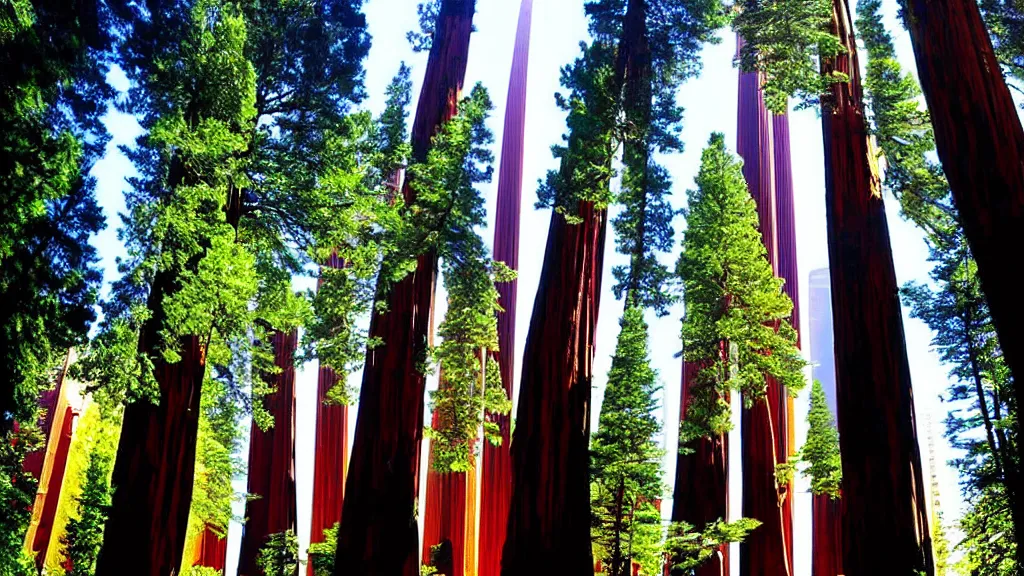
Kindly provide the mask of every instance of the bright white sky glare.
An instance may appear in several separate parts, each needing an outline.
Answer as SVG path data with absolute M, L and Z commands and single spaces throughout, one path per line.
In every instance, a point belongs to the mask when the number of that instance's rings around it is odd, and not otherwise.
M 516 397 L 518 393 L 520 361 L 541 266 L 550 212 L 534 210 L 536 182 L 556 165 L 549 150 L 565 130 L 565 115 L 554 104 L 553 94 L 559 90 L 560 67 L 574 60 L 587 33 L 582 0 L 535 0 L 526 121 L 516 352 Z M 719 44 L 706 46 L 702 54 L 703 74 L 683 85 L 677 97 L 685 108 L 684 131 L 685 151 L 661 158 L 674 178 L 672 205 L 681 209 L 699 165 L 700 154 L 712 132 L 723 132 L 730 147 L 735 149 L 738 70 L 734 67 L 735 35 L 726 29 Z M 809 309 L 807 276 L 812 270 L 828 267 L 825 221 L 823 152 L 820 120 L 816 109 L 791 113 L 792 150 L 804 343 L 807 350 Z M 479 187 L 493 216 L 505 105 L 519 4 L 518 0 L 478 0 L 466 81 L 467 89 L 479 81 L 490 90 L 495 108 L 488 123 L 495 136 L 495 177 L 493 183 Z M 931 333 L 922 322 L 910 318 L 903 310 L 926 477 L 928 473 L 927 437 L 934 434 L 940 495 L 947 525 L 956 521 L 963 503 L 958 490 L 956 472 L 944 463 L 955 455 L 941 435 L 946 408 L 938 400 L 948 384 L 947 369 L 930 346 Z M 416 0 L 368 0 L 365 9 L 374 43 L 365 64 L 368 99 L 363 105 L 377 113 L 383 108 L 385 88 L 403 60 L 413 68 L 415 106 L 427 55 L 412 53 L 404 34 L 417 27 Z M 99 201 L 107 216 L 108 228 L 93 240 L 102 255 L 106 282 L 116 279 L 115 257 L 125 254 L 116 232 L 124 206 L 123 194 L 134 168 L 116 146 L 131 144 L 141 131 L 134 119 L 112 110 L 105 119 L 113 137 L 106 156 L 95 166 Z M 661 377 L 666 450 L 665 475 L 667 487 L 665 515 L 671 510 L 671 485 L 674 475 L 680 388 L 679 332 L 683 306 L 677 305 L 670 315 L 659 319 L 650 314 L 652 360 Z M 297 380 L 297 432 L 298 532 L 302 551 L 309 541 L 314 441 L 317 366 L 312 363 L 301 368 Z M 899 217 L 893 197 L 885 196 L 898 281 L 928 281 L 927 250 L 919 229 Z M 595 428 L 623 305 L 611 294 L 612 281 L 605 281 L 599 321 L 593 418 Z M 810 499 L 805 482 L 798 478 L 795 505 L 795 575 L 810 575 Z M 908 35 L 897 22 L 895 0 L 885 1 L 886 24 L 895 37 L 898 55 L 905 68 L 915 70 Z M 730 463 L 732 516 L 740 512 L 738 416 Z M 227 576 L 235 575 L 241 530 L 237 522 L 230 531 Z M 804 436 L 809 387 L 797 401 L 797 441 Z M 612 266 L 626 262 L 608 238 L 605 275 L 609 279 Z M 123 74 L 116 70 L 109 78 L 120 90 L 128 85 Z M 313 278 L 299 278 L 296 286 L 312 287 Z M 679 252 L 664 255 L 664 262 L 674 265 Z M 437 320 L 442 317 L 445 298 L 438 297 Z M 675 223 L 678 240 L 685 225 L 679 217 Z M 245 492 L 245 480 L 236 480 L 236 490 Z M 493 231 L 481 231 L 489 244 Z M 427 388 L 437 388 L 433 377 Z M 235 514 L 244 514 L 240 504 Z

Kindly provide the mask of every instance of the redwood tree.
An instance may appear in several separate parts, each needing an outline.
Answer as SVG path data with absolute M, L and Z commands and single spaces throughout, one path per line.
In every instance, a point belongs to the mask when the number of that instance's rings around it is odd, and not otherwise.
M 104 328 L 84 363 L 86 373 L 129 401 L 114 471 L 113 504 L 96 573 L 168 574 L 180 567 L 191 497 L 203 383 L 207 369 L 226 386 L 225 401 L 236 403 L 249 386 L 245 364 L 251 360 L 255 374 L 269 369 L 270 358 L 258 343 L 267 341 L 268 328 L 290 330 L 302 320 L 303 306 L 290 290 L 290 275 L 305 263 L 309 244 L 345 212 L 348 200 L 302 184 L 298 177 L 314 177 L 325 125 L 336 125 L 358 93 L 362 58 L 368 48 L 359 2 L 341 2 L 329 9 L 292 3 L 245 5 L 203 0 L 155 5 L 145 11 L 133 9 L 125 13 L 125 36 L 117 61 L 133 83 L 126 105 L 148 131 L 129 154 L 140 173 L 128 198 L 129 214 L 123 230 L 130 256 L 122 265 L 125 274 L 107 307 Z M 337 57 L 324 64 L 328 46 Z
M 259 576 L 258 558 L 260 550 L 271 535 L 296 530 L 297 512 L 295 477 L 295 353 L 297 346 L 297 331 L 287 333 L 275 332 L 270 338 L 275 360 L 276 374 L 268 375 L 268 384 L 274 389 L 264 397 L 265 406 L 273 419 L 270 427 L 262 429 L 257 421 L 252 424 L 249 448 L 248 483 L 248 495 L 238 569 L 239 576 Z
M 905 22 L 910 31 L 919 77 L 930 115 L 937 151 L 977 268 L 1007 365 L 1015 376 L 1024 376 L 1024 307 L 1017 294 L 1017 276 L 1005 262 L 1010 252 L 1022 245 L 1021 231 L 1024 218 L 1024 130 L 977 3 L 970 0 L 945 0 L 933 2 L 906 0 L 901 2 Z M 1018 498 L 1013 504 L 1018 532 L 1024 513 L 1024 502 Z M 1024 463 L 1024 446 L 1016 445 L 1016 461 Z M 1017 405 L 1021 405 L 1022 396 L 1018 385 L 1013 392 Z
M 717 1 L 692 5 L 673 1 L 604 0 L 587 3 L 594 43 L 583 48 L 583 55 L 563 71 L 563 83 L 572 93 L 557 100 L 569 113 L 566 145 L 554 147 L 561 169 L 550 172 L 539 193 L 540 203 L 553 208 L 541 276 L 524 355 L 516 431 L 512 444 L 514 479 L 507 537 L 502 557 L 502 574 L 524 574 L 539 567 L 552 573 L 581 574 L 592 573 L 588 476 L 589 411 L 592 368 L 610 190 L 611 160 L 619 143 L 625 146 L 639 183 L 647 177 L 647 157 L 651 147 L 675 143 L 679 113 L 670 88 L 696 69 L 694 53 L 722 18 Z M 646 108 L 651 105 L 662 108 L 664 122 L 652 128 L 644 121 Z M 619 110 L 625 111 L 626 124 L 616 127 Z M 654 89 L 644 79 L 654 77 Z M 635 188 L 647 192 L 646 184 Z
M 368 336 L 380 341 L 367 351 L 351 462 L 345 490 L 346 495 L 338 537 L 336 572 L 414 576 L 419 570 L 416 506 L 425 378 L 423 365 L 430 352 L 432 311 L 440 245 L 418 240 L 406 255 L 410 260 L 403 269 L 383 271 Z M 425 166 L 419 174 L 409 173 L 402 192 L 407 207 L 426 202 L 422 218 L 434 218 L 433 229 L 444 237 L 455 223 L 436 202 L 461 201 L 430 186 L 442 184 L 445 178 L 455 178 L 448 192 L 470 198 L 473 184 L 486 176 L 471 168 L 483 154 L 461 147 L 480 136 L 482 117 L 467 117 L 450 122 L 458 113 L 476 2 L 472 0 L 442 0 L 430 31 L 430 54 L 412 132 L 412 162 Z M 467 111 L 472 116 L 486 113 L 478 96 Z M 435 133 L 450 147 L 431 155 Z M 423 186 L 417 184 L 417 177 L 424 179 Z M 431 177 L 440 177 L 440 181 L 428 182 Z
M 493 258 L 518 271 L 520 216 L 526 111 L 527 80 L 533 0 L 522 0 L 514 50 L 503 133 L 496 206 Z M 492 414 L 488 417 L 500 428 L 501 444 L 484 443 L 482 456 L 478 569 L 480 576 L 498 576 L 512 490 L 512 463 L 510 449 L 511 419 L 508 415 Z M 515 355 L 515 328 L 517 313 L 517 280 L 498 285 L 499 303 L 504 310 L 498 314 L 497 323 L 499 350 L 496 358 L 501 372 L 501 381 L 508 398 L 512 399 Z
M 911 384 L 898 292 L 874 146 L 867 128 L 850 7 L 846 0 L 836 0 L 834 4 L 757 3 L 747 7 L 738 27 L 752 46 L 743 56 L 743 65 L 763 72 L 768 99 L 779 108 L 789 94 L 800 93 L 815 101 L 821 94 L 825 163 L 826 202 L 835 341 L 838 416 L 843 470 L 843 568 L 847 574 L 867 574 L 877 569 L 876 551 L 887 549 L 887 569 L 895 573 L 932 572 L 933 566 Z M 820 74 L 814 74 L 815 54 L 820 55 Z M 867 418 L 876 425 L 863 425 Z

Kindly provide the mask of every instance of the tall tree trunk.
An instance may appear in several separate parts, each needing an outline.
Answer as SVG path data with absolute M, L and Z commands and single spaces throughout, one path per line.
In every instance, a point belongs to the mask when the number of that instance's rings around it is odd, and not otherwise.
M 501 573 L 506 576 L 542 572 L 570 576 L 590 576 L 594 567 L 590 536 L 589 449 L 591 386 L 608 211 L 580 201 L 577 213 L 581 223 L 569 225 L 563 215 L 553 211 L 540 279 L 524 353 L 516 432 L 511 446 L 514 480 Z M 622 87 L 629 77 L 642 77 L 642 70 L 651 66 L 646 39 L 646 0 L 629 0 L 615 67 L 615 87 Z M 573 166 L 563 163 L 561 171 L 573 170 Z
M 528 63 L 533 0 L 522 0 L 512 65 L 503 135 L 496 207 L 493 260 L 503 262 L 512 269 L 518 270 L 521 195 L 522 187 Z M 497 447 L 488 442 L 483 444 L 479 547 L 479 576 L 498 576 L 501 568 L 501 551 L 505 538 L 512 487 L 512 464 L 510 450 L 510 415 L 488 414 L 488 418 L 500 427 L 502 443 Z M 512 398 L 514 373 L 517 281 L 498 284 L 499 304 L 505 311 L 498 313 L 497 322 L 499 349 L 496 355 L 507 397 Z
M 383 339 L 383 344 L 367 351 L 351 461 L 345 492 L 335 570 L 340 574 L 415 576 L 419 570 L 419 551 L 416 513 L 420 444 L 422 437 L 425 378 L 420 366 L 427 353 L 431 335 L 432 312 L 437 270 L 437 254 L 429 253 L 419 257 L 416 271 L 392 287 L 387 296 L 387 312 L 375 311 L 371 319 L 370 336 Z M 433 135 L 443 123 L 455 115 L 465 76 L 475 0 L 443 0 L 437 23 L 412 132 L 413 160 L 424 161 Z M 416 199 L 407 178 L 403 191 L 407 204 Z
M 245 520 L 238 567 L 238 576 L 261 576 L 262 572 L 257 563 L 260 551 L 266 544 L 268 536 L 296 529 L 297 515 L 295 472 L 295 377 L 294 356 L 298 341 L 297 330 L 288 333 L 274 332 L 272 338 L 275 366 L 282 371 L 270 377 L 270 383 L 276 390 L 264 398 L 265 406 L 274 419 L 273 427 L 263 431 L 253 422 L 249 447 L 248 492 L 252 497 L 246 503 Z
M 313 497 L 310 538 L 311 543 L 323 542 L 323 532 L 340 522 L 344 495 L 345 477 L 348 458 L 348 405 L 326 404 L 328 391 L 337 383 L 337 376 L 331 368 L 321 367 L 318 376 L 314 462 Z M 344 263 L 335 253 L 325 265 L 334 268 L 344 268 Z M 307 576 L 314 576 L 314 567 L 311 561 L 307 566 Z
M 158 332 L 162 325 L 162 295 L 170 283 L 165 276 L 156 281 L 148 308 L 157 313 L 145 326 L 140 348 L 154 361 L 154 375 L 160 391 L 159 404 L 141 400 L 126 406 L 111 485 L 114 489 L 112 503 L 96 568 L 96 576 L 120 576 L 126 574 L 145 576 L 171 576 L 180 568 L 187 528 L 192 492 L 202 382 L 205 374 L 205 350 L 197 336 L 183 337 L 180 342 L 181 360 L 173 365 L 165 362 L 157 348 L 160 340 Z
M 797 247 L 789 122 L 788 113 L 772 116 L 773 132 L 773 165 L 775 188 L 776 229 L 778 241 L 778 266 L 777 275 L 785 281 L 783 289 L 794 305 L 790 320 L 791 324 L 797 332 L 797 347 L 801 346 L 801 323 L 799 288 L 799 274 Z M 794 399 L 784 388 L 780 387 L 779 411 L 775 421 L 780 425 L 780 432 L 785 434 L 785 445 L 780 445 L 779 457 L 787 462 L 796 453 L 796 440 Z M 786 488 L 787 500 L 782 506 L 784 533 L 791 572 L 794 557 L 793 526 L 794 486 L 792 480 Z
M 679 453 L 677 461 L 673 500 L 672 522 L 687 522 L 700 531 L 708 524 L 720 520 L 728 520 L 728 435 L 722 434 L 713 438 L 702 438 L 686 446 L 691 452 L 687 454 Z M 730 575 L 729 544 L 724 544 L 719 548 L 718 553 L 697 569 L 694 576 L 726 576 Z M 683 369 L 680 420 L 685 419 L 687 404 L 691 394 L 690 385 L 694 382 L 701 368 L 698 364 L 683 362 Z
M 511 446 L 514 478 L 513 491 L 502 561 L 503 576 L 537 573 L 559 574 L 569 576 L 591 576 L 593 569 L 590 535 L 589 476 L 590 391 L 593 377 L 593 357 L 607 213 L 582 202 L 578 213 L 583 223 L 570 226 L 561 214 L 553 212 L 543 266 L 524 354 L 516 429 Z
M 1006 264 L 1024 244 L 1024 130 L 997 60 L 977 3 L 971 0 L 901 0 L 914 49 L 919 78 L 931 116 L 938 154 L 950 186 L 996 328 L 1002 353 L 1015 378 L 1024 378 L 1024 305 L 1019 298 L 1018 277 L 1013 267 Z M 1016 534 L 1024 534 L 1024 499 L 1016 499 L 1012 513 Z M 1017 443 L 1016 461 L 1024 463 L 1024 443 Z M 1014 392 L 1018 406 L 1024 404 L 1018 385 Z M 1024 551 L 1018 546 L 1018 563 L 1024 566 Z M 1007 481 L 1019 486 L 1022 479 L 1016 477 Z
M 838 420 L 843 471 L 842 502 L 843 569 L 847 576 L 878 574 L 880 558 L 884 558 L 886 572 L 894 574 L 934 573 L 911 383 L 898 291 L 875 154 L 864 118 L 860 74 L 848 0 L 835 0 L 832 26 L 845 48 L 845 53 L 822 62 L 822 71 L 847 73 L 850 82 L 833 85 L 822 118 L 825 159 L 826 198 L 836 365 Z
M 787 576 L 792 574 L 792 498 L 781 498 L 775 477 L 776 465 L 787 461 L 790 450 L 788 396 L 784 388 L 773 378 L 766 378 L 767 389 L 764 401 L 757 401 L 741 411 L 741 427 L 743 459 L 743 516 L 759 520 L 763 524 L 740 543 L 740 575 L 745 576 Z M 774 122 L 765 105 L 757 73 L 739 72 L 738 154 L 744 159 L 743 170 L 749 190 L 757 205 L 761 235 L 774 275 L 780 275 L 780 260 L 775 165 L 777 153 L 774 149 Z M 738 38 L 738 52 L 743 40 Z
M 423 552 L 423 564 L 431 564 L 431 548 L 446 541 L 451 543 L 451 572 L 445 572 L 445 576 L 462 576 L 467 573 L 467 529 L 471 520 L 468 516 L 470 500 L 476 496 L 469 493 L 468 473 L 462 472 L 454 472 L 440 473 L 433 469 L 434 459 L 434 441 L 430 444 L 424 512 Z M 433 427 L 438 425 L 438 412 L 433 413 Z

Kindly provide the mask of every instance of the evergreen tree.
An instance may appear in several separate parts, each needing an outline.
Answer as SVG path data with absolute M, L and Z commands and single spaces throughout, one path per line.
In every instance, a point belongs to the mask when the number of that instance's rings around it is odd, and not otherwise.
M 693 527 L 683 522 L 671 525 L 664 549 L 671 559 L 669 572 L 673 576 L 689 576 L 696 574 L 696 570 L 710 560 L 723 545 L 736 542 L 742 542 L 748 534 L 760 525 L 759 521 L 747 518 L 742 518 L 731 523 L 720 520 L 705 526 L 702 532 L 695 531 Z
M 953 404 L 947 419 L 946 437 L 967 456 L 952 461 L 959 469 L 966 502 L 979 502 L 982 493 L 991 490 L 993 498 L 1006 502 L 1003 512 L 1016 528 L 1004 536 L 1014 542 L 1019 531 L 1019 464 L 1016 451 L 1016 404 L 1013 400 L 1013 381 L 1003 356 L 977 270 L 942 168 L 927 157 L 936 148 L 928 112 L 919 106 L 920 90 L 910 73 L 905 73 L 897 61 L 892 40 L 881 21 L 879 0 L 860 3 L 857 22 L 869 54 L 866 80 L 878 143 L 887 160 L 886 185 L 899 199 L 903 215 L 923 229 L 934 267 L 930 275 L 937 290 L 920 283 L 909 283 L 902 288 L 903 301 L 911 308 L 911 315 L 924 321 L 934 332 L 932 343 L 940 352 L 942 360 L 951 366 L 952 383 L 944 400 Z M 961 546 L 965 548 L 981 545 L 979 539 L 968 537 Z M 983 570 L 994 569 L 999 563 L 987 563 Z M 968 408 L 960 408 L 965 400 Z
M 255 375 L 272 372 L 272 359 L 265 347 L 271 330 L 290 330 L 307 318 L 306 304 L 291 292 L 291 277 L 322 248 L 339 245 L 334 231 L 352 229 L 339 223 L 354 218 L 354 201 L 368 189 L 383 190 L 384 182 L 363 181 L 354 167 L 359 150 L 370 146 L 370 121 L 344 118 L 352 103 L 361 97 L 361 61 L 369 47 L 359 1 L 319 4 L 286 2 L 255 4 L 199 0 L 161 4 L 158 9 L 128 12 L 118 62 L 133 82 L 125 106 L 148 131 L 129 154 L 142 176 L 134 180 L 123 234 L 130 252 L 113 298 L 107 305 L 104 329 L 84 363 L 86 373 L 130 400 L 115 469 L 115 500 L 98 572 L 120 571 L 120 562 L 142 572 L 179 563 L 189 508 L 203 382 L 208 368 L 226 388 L 223 399 L 253 408 L 256 421 L 267 420 L 258 398 L 265 387 Z M 326 169 L 353 173 L 344 189 L 315 185 Z M 349 164 L 321 164 L 328 144 L 347 147 Z
M 298 552 L 298 541 L 295 533 L 290 530 L 283 533 L 277 533 L 269 536 L 267 542 L 261 550 L 257 562 L 264 576 L 294 576 L 298 574 L 299 563 Z
M 839 435 L 821 383 L 815 380 L 812 386 L 808 416 L 808 430 L 806 440 L 800 452 L 800 458 L 807 465 L 802 474 L 810 480 L 812 495 L 826 495 L 833 499 L 839 498 L 842 475 L 842 467 L 839 446 Z
M 109 481 L 114 455 L 114 446 L 97 443 L 91 450 L 81 494 L 78 498 L 78 516 L 68 521 L 67 530 L 61 539 L 65 558 L 63 566 L 66 576 L 90 576 L 94 574 L 95 565 L 110 504 L 110 486 Z
M 670 184 L 666 172 L 652 158 L 656 152 L 678 151 L 681 114 L 674 97 L 680 83 L 700 70 L 697 54 L 702 43 L 716 40 L 713 31 L 725 21 L 725 10 L 719 1 L 595 0 L 586 3 L 593 43 L 582 47 L 583 55 L 563 70 L 562 82 L 570 94 L 557 96 L 558 105 L 568 113 L 568 133 L 553 151 L 561 168 L 550 172 L 538 191 L 538 205 L 554 208 L 541 279 L 523 363 L 518 429 L 523 449 L 513 452 L 516 477 L 503 562 L 503 573 L 514 574 L 542 562 L 552 570 L 583 574 L 592 567 L 587 521 L 592 519 L 587 500 L 580 497 L 586 478 L 578 472 L 589 467 L 587 408 L 590 400 L 591 362 L 601 282 L 601 262 L 608 206 L 619 200 L 625 209 L 615 223 L 620 251 L 629 256 L 630 265 L 615 270 L 617 296 L 626 300 L 627 314 L 641 317 L 622 321 L 624 339 L 647 344 L 642 312 L 648 306 L 663 315 L 673 300 L 667 288 L 671 276 L 655 255 L 671 248 L 673 212 L 666 199 Z M 608 186 L 615 175 L 611 162 L 620 144 L 623 148 L 622 192 L 616 199 Z M 618 495 L 614 477 L 600 479 L 591 494 L 606 511 L 608 494 Z M 649 365 L 643 362 L 627 367 L 634 373 L 621 378 L 645 380 Z M 629 570 L 628 554 L 610 550 L 616 571 Z M 653 502 L 648 502 L 632 515 L 638 529 L 643 527 Z M 650 455 L 616 448 L 619 457 L 647 460 Z M 621 529 L 622 515 L 635 509 L 611 504 Z M 553 424 L 546 415 L 553 411 L 566 415 Z M 638 493 L 628 498 L 632 507 L 644 500 Z M 553 492 L 544 487 L 551 483 L 563 488 Z M 622 541 L 622 529 L 610 539 Z M 536 509 L 545 511 L 538 519 Z
M 0 315 L 0 360 L 6 368 L 0 380 L 0 434 L 8 434 L 14 421 L 33 422 L 39 393 L 49 386 L 69 347 L 82 344 L 95 314 L 93 307 L 100 278 L 95 251 L 88 243 L 90 236 L 104 227 L 104 219 L 94 199 L 94 180 L 88 172 L 103 153 L 109 138 L 100 120 L 113 91 L 105 82 L 113 36 L 111 11 L 122 9 L 119 1 L 86 0 L 71 2 L 16 0 L 0 8 L 0 109 L 0 292 L 5 305 Z
M 655 441 L 661 427 L 654 412 L 660 407 L 654 396 L 658 391 L 657 372 L 651 368 L 648 344 L 648 329 L 642 309 L 630 305 L 625 310 L 604 396 L 598 427 L 591 444 L 591 511 L 593 518 L 592 538 L 601 551 L 609 576 L 624 576 L 632 573 L 632 562 L 647 559 L 641 564 L 644 574 L 657 574 L 660 566 L 661 532 L 660 510 L 656 506 L 663 494 L 661 458 L 664 454 Z
M 338 524 L 336 523 L 333 527 L 323 530 L 323 539 L 319 542 L 311 543 L 308 550 L 308 562 L 313 566 L 313 576 L 334 576 L 334 568 L 337 546 L 337 542 Z
M 686 310 L 683 325 L 684 355 L 686 362 L 702 366 L 680 432 L 680 443 L 725 432 L 730 427 L 730 408 L 725 399 L 730 391 L 739 391 L 749 403 L 764 401 L 765 377 L 774 377 L 794 395 L 804 386 L 802 371 L 805 363 L 795 345 L 796 333 L 787 321 L 793 305 L 782 291 L 782 281 L 773 276 L 760 235 L 755 205 L 747 190 L 739 161 L 726 150 L 723 134 L 715 133 L 703 153 L 701 167 L 696 179 L 697 189 L 688 192 L 687 225 L 677 271 L 683 281 Z
M 22 469 L 22 463 L 26 455 L 40 448 L 44 443 L 37 426 L 32 426 L 18 426 L 0 442 L 0 473 L 5 480 L 0 482 L 0 504 L 3 508 L 3 512 L 0 516 L 0 573 L 15 576 L 35 576 L 35 560 L 23 551 L 24 534 L 31 518 L 32 509 L 39 483 L 33 476 Z
M 800 95 L 802 105 L 820 103 L 825 155 L 825 195 L 835 334 L 837 411 L 840 433 L 846 430 L 840 452 L 844 463 L 842 533 L 843 566 L 847 573 L 869 572 L 878 568 L 871 554 L 881 547 L 889 548 L 888 569 L 894 572 L 933 572 L 933 562 L 925 504 L 923 475 L 916 429 L 911 376 L 891 244 L 881 191 L 877 153 L 868 131 L 850 0 L 771 2 L 757 0 L 745 3 L 736 28 L 748 44 L 740 62 L 745 70 L 759 73 L 773 87 L 768 95 L 775 112 L 785 109 L 787 96 Z M 929 35 L 950 39 L 947 28 Z M 942 65 L 943 73 L 955 69 Z M 863 473 L 868 470 L 888 473 Z

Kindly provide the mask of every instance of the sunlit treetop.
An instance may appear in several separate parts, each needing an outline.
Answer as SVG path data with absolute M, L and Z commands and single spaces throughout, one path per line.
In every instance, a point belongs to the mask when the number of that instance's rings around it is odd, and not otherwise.
M 788 98 L 795 97 L 802 108 L 829 104 L 821 99 L 834 83 L 847 81 L 846 75 L 837 72 L 822 74 L 819 64 L 820 59 L 833 57 L 846 51 L 832 30 L 833 0 L 745 0 L 737 3 L 740 8 L 733 22 L 733 28 L 744 41 L 740 54 L 740 67 L 745 71 L 760 73 L 766 106 L 776 114 L 788 110 Z

